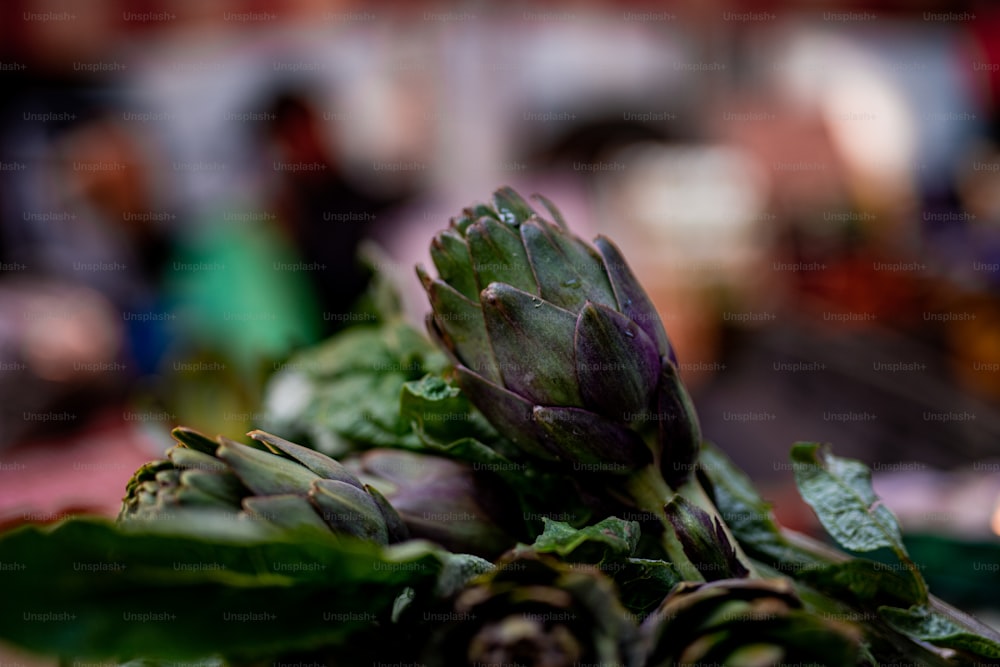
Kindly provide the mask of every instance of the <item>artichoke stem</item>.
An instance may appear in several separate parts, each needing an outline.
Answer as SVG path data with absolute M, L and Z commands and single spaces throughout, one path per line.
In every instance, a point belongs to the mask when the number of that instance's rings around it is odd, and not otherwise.
M 666 516 L 665 506 L 674 493 L 663 479 L 657 467 L 647 465 L 630 475 L 625 486 L 630 497 L 639 509 L 654 514 L 663 526 L 662 546 L 675 569 L 685 580 L 699 582 L 706 581 L 702 575 L 686 554 L 672 524 Z
M 741 564 L 747 569 L 749 578 L 762 578 L 751 560 L 745 553 L 712 501 L 707 495 L 696 476 L 692 475 L 689 480 L 675 491 L 663 479 L 658 467 L 646 466 L 629 477 L 626 487 L 629 495 L 639 508 L 656 516 L 664 527 L 662 546 L 677 570 L 686 580 L 697 581 L 705 580 L 685 552 L 672 523 L 666 517 L 665 507 L 676 492 L 717 520 L 722 527 Z

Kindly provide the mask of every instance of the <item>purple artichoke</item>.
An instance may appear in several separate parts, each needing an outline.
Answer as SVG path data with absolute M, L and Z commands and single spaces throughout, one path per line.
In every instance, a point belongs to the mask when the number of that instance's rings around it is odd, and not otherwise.
M 830 615 L 807 611 L 790 581 L 783 579 L 720 579 L 709 583 L 683 582 L 674 587 L 654 613 L 647 617 L 640 628 L 640 653 L 644 654 L 643 667 L 673 667 L 677 665 L 813 665 L 831 667 L 851 667 L 868 662 L 858 662 L 860 634 L 852 624 L 832 619 Z
M 657 465 L 668 483 L 679 483 L 689 474 L 701 440 L 694 409 L 678 376 L 676 360 L 655 308 L 615 245 L 602 235 L 591 246 L 572 234 L 554 205 L 536 196 L 555 221 L 545 220 L 509 187 L 495 192 L 492 207 L 483 205 L 468 209 L 435 237 L 430 252 L 439 277 L 433 279 L 421 266 L 417 269 L 434 311 L 428 318 L 428 328 L 454 359 L 457 383 L 493 426 L 525 453 L 538 459 L 572 464 L 574 470 L 628 474 L 650 463 Z
M 398 513 L 412 538 L 428 539 L 456 553 L 469 553 L 492 559 L 514 546 L 520 526 L 520 514 L 510 500 L 510 492 L 495 474 L 453 460 L 408 451 L 376 448 L 344 463 L 367 485 L 380 491 Z
M 522 554 L 501 559 L 496 569 L 473 580 L 450 600 L 450 609 L 426 615 L 433 619 L 440 618 L 424 651 L 423 662 L 430 667 L 513 665 L 549 667 L 581 667 L 585 665 L 622 666 L 634 664 L 630 653 L 637 640 L 637 628 L 617 597 L 613 582 L 594 566 L 567 564 L 546 556 Z

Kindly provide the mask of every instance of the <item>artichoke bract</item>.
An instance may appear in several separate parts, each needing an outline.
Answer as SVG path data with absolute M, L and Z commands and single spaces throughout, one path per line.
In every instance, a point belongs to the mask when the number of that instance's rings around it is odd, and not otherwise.
M 141 467 L 128 482 L 119 521 L 158 519 L 184 509 L 203 509 L 230 512 L 240 518 L 261 520 L 280 528 L 297 529 L 311 527 L 386 545 L 407 539 L 408 533 L 397 512 L 378 491 L 363 483 L 340 463 L 320 453 L 262 431 L 253 431 L 247 435 L 266 447 L 257 449 L 222 437 L 214 440 L 190 429 L 178 428 L 171 433 L 178 444 L 166 451 L 168 459 L 151 462 Z
M 444 612 L 425 614 L 427 621 L 443 621 L 425 648 L 424 663 L 432 667 L 463 665 L 482 667 L 489 665 L 533 665 L 549 667 L 576 667 L 582 665 L 629 665 L 636 629 L 632 619 L 618 601 L 613 583 L 595 567 L 570 565 L 538 555 L 522 555 L 502 560 L 495 571 L 479 577 L 454 597 L 451 608 Z
M 428 317 L 428 330 L 454 358 L 457 384 L 497 430 L 532 458 L 573 464 L 575 470 L 627 474 L 651 462 L 659 467 L 669 484 L 688 477 L 700 443 L 700 431 L 691 401 L 678 376 L 677 361 L 654 306 L 613 242 L 599 235 L 591 246 L 571 233 L 558 210 L 545 199 L 535 196 L 554 220 L 546 220 L 509 187 L 496 191 L 491 205 L 469 208 L 433 239 L 430 253 L 438 278 L 416 267 L 434 311 Z M 657 428 L 648 445 L 642 435 L 653 422 Z
M 509 489 L 492 473 L 475 469 L 471 466 L 438 456 L 425 455 L 407 451 L 377 448 L 365 452 L 356 458 L 345 460 L 345 465 L 371 486 L 380 490 L 398 513 L 413 538 L 432 541 L 455 553 L 464 553 L 493 559 L 517 543 L 519 517 Z
M 640 627 L 640 649 L 645 667 L 672 667 L 676 665 L 733 665 L 760 666 L 801 664 L 846 667 L 858 664 L 860 636 L 853 626 L 806 611 L 789 581 L 782 579 L 751 580 L 745 579 L 730 579 L 704 583 L 684 582 L 676 586 L 664 600 L 656 612 L 647 617 Z

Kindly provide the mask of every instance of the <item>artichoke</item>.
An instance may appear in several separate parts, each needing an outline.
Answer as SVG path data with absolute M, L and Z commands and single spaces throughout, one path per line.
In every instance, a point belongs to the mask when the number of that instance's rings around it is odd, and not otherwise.
M 241 518 L 257 519 L 287 529 L 316 528 L 375 542 L 383 545 L 408 539 L 407 531 L 399 516 L 382 494 L 361 482 L 340 463 L 320 453 L 261 431 L 252 431 L 248 435 L 264 447 L 255 448 L 220 437 L 215 441 L 191 429 L 177 428 L 171 434 L 179 443 L 166 451 L 167 459 L 144 464 L 129 480 L 119 517 L 120 521 L 157 519 L 185 509 L 204 509 L 230 512 Z
M 572 234 L 555 206 L 536 196 L 555 221 L 546 220 L 509 187 L 495 192 L 492 207 L 481 205 L 468 209 L 434 238 L 430 255 L 440 277 L 432 278 L 423 267 L 416 267 L 434 312 L 428 316 L 428 329 L 454 360 L 458 385 L 495 428 L 527 454 L 538 459 L 572 464 L 575 470 L 628 474 L 652 462 L 659 467 L 668 483 L 677 484 L 689 475 L 701 438 L 693 406 L 678 376 L 677 362 L 655 308 L 614 243 L 600 235 L 591 246 Z M 655 430 L 648 445 L 642 434 Z
M 445 621 L 425 648 L 424 663 L 433 666 L 477 665 L 514 665 L 556 667 L 584 665 L 626 665 L 631 660 L 629 650 L 636 637 L 635 625 L 616 597 L 613 584 L 595 567 L 576 565 L 571 566 L 543 556 L 522 554 L 502 561 L 497 569 L 478 578 L 455 596 L 451 608 L 443 612 L 425 614 L 428 620 Z
M 449 459 L 400 450 L 374 449 L 344 463 L 364 481 L 380 490 L 396 510 L 413 538 L 422 538 L 436 543 L 455 553 L 465 553 L 494 558 L 515 545 L 519 524 L 523 524 L 516 512 L 516 503 L 511 503 L 511 492 L 496 475 Z
M 680 494 L 676 494 L 664 508 L 668 520 L 672 526 L 686 556 L 706 581 L 746 577 L 750 572 L 739 559 L 733 542 L 723 526 L 723 523 L 718 515 L 713 516 L 688 500 Z
M 640 645 L 645 667 L 672 667 L 676 665 L 737 665 L 749 667 L 785 664 L 851 666 L 858 664 L 860 636 L 852 626 L 805 611 L 790 582 L 784 579 L 749 580 L 737 579 L 701 583 L 685 582 L 678 584 L 664 600 L 656 612 L 647 617 L 640 627 Z

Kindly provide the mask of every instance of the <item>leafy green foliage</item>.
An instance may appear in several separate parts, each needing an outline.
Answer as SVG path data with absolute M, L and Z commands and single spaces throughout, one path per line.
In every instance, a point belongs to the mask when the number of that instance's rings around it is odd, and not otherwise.
M 702 448 L 699 464 L 700 471 L 707 481 L 708 491 L 721 515 L 735 537 L 748 554 L 762 561 L 777 567 L 784 573 L 794 573 L 813 565 L 814 559 L 798 550 L 788 543 L 771 511 L 771 507 L 758 493 L 748 476 L 714 445 L 706 442 Z
M 235 528 L 225 533 L 217 524 L 184 534 L 174 528 L 124 528 L 101 519 L 72 519 L 49 529 L 29 525 L 0 537 L 0 583 L 6 600 L 0 607 L 0 637 L 30 649 L 67 657 L 122 660 L 141 657 L 164 659 L 190 659 L 208 656 L 263 656 L 314 647 L 339 646 L 349 655 L 351 638 L 388 622 L 394 599 L 408 586 L 423 591 L 435 585 L 443 564 L 441 554 L 422 542 L 385 549 L 361 542 L 337 540 L 316 531 L 279 535 Z
M 925 585 L 896 538 L 900 531 L 894 517 L 886 510 L 874 516 L 879 505 L 870 486 L 870 475 L 862 464 L 831 456 L 814 445 L 802 443 L 793 450 L 797 476 L 805 473 L 806 488 L 817 512 L 833 527 L 833 534 L 848 533 L 848 544 L 884 549 L 884 541 L 898 554 L 901 550 L 905 559 L 889 564 L 863 558 L 854 558 L 782 529 L 771 515 L 769 505 L 761 499 L 745 474 L 717 449 L 708 445 L 702 450 L 701 469 L 722 516 L 747 552 L 781 573 L 792 573 L 810 607 L 838 618 L 861 618 L 869 646 L 865 650 L 882 660 L 912 664 L 944 665 L 952 663 L 898 635 L 959 651 L 972 658 L 960 664 L 984 664 L 983 659 L 994 660 L 992 652 L 1000 643 L 997 633 L 928 596 Z M 871 524 L 865 532 L 852 530 L 853 516 Z
M 533 550 L 540 553 L 553 553 L 576 562 L 597 563 L 622 559 L 632 555 L 637 545 L 640 536 L 638 522 L 626 521 L 612 517 L 603 520 L 596 524 L 579 529 L 574 528 L 567 523 L 545 519 L 545 529 L 532 546 Z
M 799 573 L 802 579 L 818 588 L 842 594 L 849 593 L 851 597 L 850 601 L 866 604 L 886 604 L 896 606 L 907 606 L 920 603 L 925 591 L 917 585 L 914 579 L 906 574 L 901 574 L 885 564 L 863 558 L 855 558 L 844 562 L 817 568 L 808 568 Z
M 812 507 L 825 529 L 842 547 L 853 551 L 868 552 L 883 548 L 890 548 L 897 556 L 912 580 L 920 602 L 927 599 L 926 586 L 915 564 L 908 558 L 897 519 L 875 494 L 871 485 L 871 472 L 862 462 L 834 456 L 816 443 L 796 443 L 791 453 L 796 483 L 804 500 Z
M 545 519 L 543 532 L 532 545 L 519 547 L 518 552 L 530 552 L 556 555 L 566 562 L 594 565 L 611 577 L 617 585 L 622 603 L 634 615 L 642 617 L 654 610 L 673 587 L 682 579 L 670 563 L 660 560 L 633 557 L 640 540 L 639 523 L 610 517 L 595 524 L 578 529 L 564 522 Z
M 917 606 L 906 609 L 884 607 L 879 610 L 880 615 L 895 629 L 915 639 L 928 642 L 933 645 L 958 651 L 974 664 L 983 664 L 981 660 L 989 660 L 991 665 L 1000 662 L 1000 642 L 988 637 L 971 632 L 966 628 L 959 625 L 953 620 L 926 606 Z
M 1000 664 L 1000 634 L 930 596 L 903 544 L 899 523 L 871 489 L 871 475 L 863 463 L 836 457 L 817 444 L 799 443 L 791 450 L 796 484 L 826 530 L 845 549 L 869 556 L 858 558 L 782 528 L 749 479 L 716 448 L 700 442 L 700 427 L 649 299 L 610 240 L 598 238 L 593 250 L 571 235 L 551 204 L 539 199 L 559 226 L 533 219 L 531 206 L 508 187 L 497 192 L 492 205 L 468 209 L 437 237 L 430 251 L 441 280 L 419 272 L 438 318 L 431 324 L 451 358 L 463 359 L 464 367 L 450 368 L 447 357 L 401 319 L 398 296 L 379 272 L 377 250 L 367 249 L 374 280 L 350 326 L 327 341 L 275 366 L 259 425 L 281 436 L 254 431 L 247 451 L 225 441 L 221 460 L 254 492 L 277 494 L 266 504 L 235 492 L 225 512 L 201 504 L 133 523 L 74 518 L 48 528 L 27 526 L 0 536 L 0 639 L 66 659 L 133 660 L 133 667 L 173 664 L 173 660 L 205 660 L 202 666 L 299 660 L 324 664 L 458 664 L 521 661 L 523 650 L 548 664 Z M 296 439 L 334 457 L 380 447 L 416 459 L 423 498 L 436 505 L 411 505 L 410 519 L 427 521 L 449 496 L 476 516 L 495 474 L 503 507 L 522 517 L 503 522 L 505 550 L 518 536 L 524 543 L 493 561 L 416 540 L 384 547 L 295 522 L 284 529 L 251 517 L 284 514 L 298 489 L 322 469 L 325 514 L 337 515 L 349 536 L 377 511 L 388 522 L 389 496 L 402 507 L 405 475 L 383 474 L 386 496 L 370 489 L 372 503 L 360 506 L 347 501 L 363 492 L 340 477 L 340 464 L 300 448 L 283 438 Z M 232 491 L 207 474 L 219 467 L 217 443 L 185 428 L 173 434 L 185 446 L 172 449 L 170 464 L 152 462 L 140 470 L 146 495 L 158 497 L 175 481 L 180 489 Z M 452 476 L 455 487 L 433 487 L 430 460 L 489 474 Z M 671 415 L 633 429 L 619 423 L 621 413 Z M 197 390 L 199 405 L 218 408 L 227 399 Z M 628 372 L 609 374 L 604 370 L 619 358 Z M 303 479 L 293 459 L 313 471 Z
M 403 385 L 399 403 L 400 418 L 410 423 L 425 444 L 434 447 L 443 447 L 447 444 L 470 438 L 485 442 L 496 442 L 499 438 L 498 434 L 472 406 L 459 387 L 439 375 L 429 374 L 417 381 L 408 382 Z
M 358 447 L 419 447 L 420 443 L 407 418 L 399 413 L 400 393 L 404 384 L 445 368 L 445 358 L 417 331 L 403 322 L 394 321 L 385 324 L 355 326 L 317 346 L 299 352 L 277 370 L 269 382 L 264 403 L 265 429 L 292 440 L 306 442 L 328 455 L 338 456 Z

